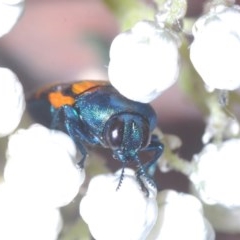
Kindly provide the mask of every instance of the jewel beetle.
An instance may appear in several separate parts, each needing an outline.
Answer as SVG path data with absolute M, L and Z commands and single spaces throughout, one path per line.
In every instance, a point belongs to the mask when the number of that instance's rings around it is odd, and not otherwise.
M 54 85 L 36 93 L 27 101 L 27 106 L 30 113 L 36 121 L 50 128 L 64 131 L 71 137 L 82 154 L 82 158 L 78 164 L 82 169 L 87 155 L 86 145 L 100 146 L 111 149 L 113 157 L 122 163 L 122 172 L 117 189 L 120 187 L 124 177 L 124 170 L 127 165 L 132 162 L 136 163 L 137 168 L 136 172 L 136 176 L 142 188 L 146 189 L 143 182 L 143 177 L 150 185 L 156 186 L 149 173 L 151 168 L 154 169 L 159 158 L 163 151 L 163 145 L 156 136 L 152 133 L 157 123 L 157 119 L 156 114 L 152 107 L 148 104 L 133 101 L 128 99 L 123 96 L 107 81 L 95 81 L 88 80 L 70 83 Z M 149 161 L 142 163 L 139 156 L 140 152 L 153 152 L 153 155 Z

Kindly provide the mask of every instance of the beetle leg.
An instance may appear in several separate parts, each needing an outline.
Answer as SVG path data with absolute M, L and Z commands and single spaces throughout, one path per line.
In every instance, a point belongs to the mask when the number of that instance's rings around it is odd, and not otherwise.
M 159 159 L 163 152 L 164 148 L 164 146 L 160 141 L 156 135 L 152 135 L 151 138 L 150 144 L 144 149 L 141 151 L 154 151 L 155 153 L 151 160 L 144 164 L 143 165 L 144 169 L 146 169 L 149 175 L 152 176 L 153 176 L 156 170 L 157 164 L 158 159 Z
M 157 136 L 156 135 L 152 135 L 150 144 L 144 149 L 141 151 L 154 151 L 155 153 L 152 159 L 146 163 L 144 164 L 142 164 L 138 158 L 136 159 L 138 162 L 138 170 L 136 171 L 136 175 L 139 182 L 142 188 L 147 194 L 148 195 L 149 194 L 147 189 L 144 184 L 141 178 L 142 177 L 144 177 L 149 184 L 154 187 L 156 187 L 156 185 L 152 178 L 156 170 L 157 164 L 157 162 L 163 151 L 164 146 L 163 145 L 159 140 Z
M 142 178 L 144 178 L 148 184 L 155 188 L 156 188 L 156 185 L 153 179 L 150 177 L 146 171 L 146 170 L 143 164 L 141 163 L 139 158 L 138 157 L 134 160 L 136 160 L 138 164 L 138 170 L 136 172 L 137 181 L 138 181 L 142 189 L 142 191 L 144 191 L 145 192 L 147 197 L 149 196 L 149 191 L 147 187 L 146 187 Z
M 86 149 L 82 142 L 85 140 L 87 141 L 85 136 L 83 133 L 83 129 L 87 128 L 86 127 L 83 122 L 79 119 L 78 115 L 74 109 L 70 106 L 68 105 L 64 105 L 64 106 L 57 110 L 54 114 L 52 124 L 52 128 L 54 129 L 58 129 L 59 125 L 60 119 L 63 119 L 65 131 L 73 140 L 74 142 L 77 146 L 82 155 L 82 159 L 76 164 L 81 168 L 85 167 L 84 166 L 84 163 L 88 154 Z

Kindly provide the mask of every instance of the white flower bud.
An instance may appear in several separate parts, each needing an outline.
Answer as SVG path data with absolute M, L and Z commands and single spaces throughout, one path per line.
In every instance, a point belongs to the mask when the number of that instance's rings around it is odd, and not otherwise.
M 150 21 L 140 21 L 130 30 L 120 34 L 113 40 L 110 50 L 110 61 L 108 69 L 109 80 L 114 87 L 124 96 L 132 100 L 146 103 L 153 100 L 165 90 L 175 83 L 178 77 L 179 69 L 179 56 L 178 49 L 180 42 L 177 36 L 166 28 L 162 28 L 155 23 Z
M 240 177 L 239 173 L 240 165 L 239 157 L 240 139 L 232 139 L 226 141 L 219 145 L 211 144 L 206 145 L 202 151 L 202 152 L 195 156 L 194 160 L 196 164 L 196 170 L 190 177 L 192 184 L 192 190 L 196 196 L 198 196 L 203 202 L 206 215 L 211 222 L 215 229 L 225 232 L 236 233 L 240 232 L 239 226 L 240 222 L 240 190 L 239 185 Z
M 24 8 L 24 1 L 22 0 L 0 0 L 0 37 L 1 37 L 9 32 L 14 26 L 18 20 L 22 13 Z
M 119 190 L 116 190 L 121 172 L 121 170 L 114 174 L 99 175 L 91 180 L 86 196 L 82 200 L 80 204 L 80 214 L 89 227 L 91 233 L 96 240 L 120 240 L 125 239 L 144 240 L 152 228 L 156 220 L 157 216 L 156 190 L 152 188 L 149 191 L 149 195 L 147 198 L 141 189 L 139 183 L 137 182 L 133 171 L 129 169 L 125 169 L 124 178 Z
M 239 6 L 226 7 L 221 5 L 215 7 L 207 14 L 198 19 L 193 27 L 194 40 L 190 48 L 190 57 L 193 64 L 199 74 L 208 87 L 214 89 L 234 90 L 240 86 L 240 73 L 239 69 L 240 55 L 240 25 L 238 24 L 240 21 L 240 10 Z
M 238 155 L 239 150 L 240 146 L 240 139 L 232 139 L 226 141 L 219 145 L 211 144 L 206 145 L 203 150 L 199 154 L 194 156 L 194 160 L 196 165 L 196 170 L 191 174 L 190 178 L 194 185 L 201 199 L 205 202 L 209 204 L 221 204 L 227 207 L 240 206 L 240 187 L 239 189 L 240 176 L 239 171 L 240 167 L 240 163 Z
M 15 134 L 10 137 L 7 152 L 7 163 L 4 172 L 4 176 L 6 183 L 15 187 L 19 194 L 20 195 L 25 195 L 33 201 L 37 201 L 46 206 L 59 207 L 68 204 L 77 194 L 80 186 L 84 180 L 85 176 L 85 171 L 77 168 L 74 163 L 78 161 L 76 148 L 71 138 L 62 132 L 50 130 L 40 125 L 36 124 L 25 130 L 18 130 Z
M 158 198 L 158 203 L 159 207 L 158 218 L 157 222 L 147 240 L 170 240 L 174 239 L 195 240 L 215 240 L 215 234 L 213 229 L 209 222 L 204 218 L 203 213 L 202 206 L 199 200 L 193 196 L 186 194 L 182 193 L 178 193 L 172 190 L 166 190 L 159 193 Z
M 23 88 L 16 75 L 10 70 L 6 68 L 0 68 L 0 110 L 1 114 L 0 121 L 0 137 L 6 136 L 7 135 L 14 131 L 18 125 L 22 117 L 22 115 L 25 109 L 25 99 L 23 91 Z
M 0 3 L 11 5 L 15 5 L 18 4 L 22 2 L 24 2 L 24 0 L 0 0 Z
M 4 183 L 0 185 L 0 238 L 0 239 L 5 240 L 23 239 L 26 240 L 56 240 L 60 231 L 62 228 L 62 220 L 61 215 L 59 210 L 54 208 L 43 208 L 41 204 L 34 204 L 31 200 L 25 199 L 15 191 L 8 186 L 8 185 Z

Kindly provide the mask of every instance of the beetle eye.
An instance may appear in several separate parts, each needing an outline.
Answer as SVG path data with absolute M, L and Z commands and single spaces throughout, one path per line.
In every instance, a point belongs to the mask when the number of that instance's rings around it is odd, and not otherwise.
M 120 147 L 122 143 L 123 139 L 124 129 L 124 122 L 123 120 L 118 118 L 114 118 L 110 123 L 107 128 L 106 131 L 106 140 L 110 147 L 114 149 L 115 147 L 115 149 Z

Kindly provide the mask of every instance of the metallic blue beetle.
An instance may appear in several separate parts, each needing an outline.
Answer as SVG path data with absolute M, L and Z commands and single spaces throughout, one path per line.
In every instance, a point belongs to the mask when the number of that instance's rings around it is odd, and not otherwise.
M 136 176 L 142 188 L 148 192 L 143 182 L 143 177 L 150 185 L 156 186 L 149 174 L 151 167 L 154 169 L 157 161 L 163 152 L 163 145 L 159 140 L 152 132 L 156 126 L 157 121 L 155 112 L 150 105 L 133 101 L 128 99 L 123 96 L 106 81 L 81 81 L 76 83 L 55 85 L 35 94 L 28 102 L 28 109 L 36 121 L 54 129 L 58 129 L 67 133 L 74 141 L 83 156 L 78 164 L 82 169 L 87 155 L 86 145 L 98 145 L 112 150 L 113 156 L 117 160 L 121 161 L 123 166 L 117 190 L 120 186 L 124 177 L 124 168 L 131 162 L 135 162 L 137 166 Z M 151 160 L 143 164 L 140 162 L 139 153 L 143 151 L 153 151 L 154 154 Z

